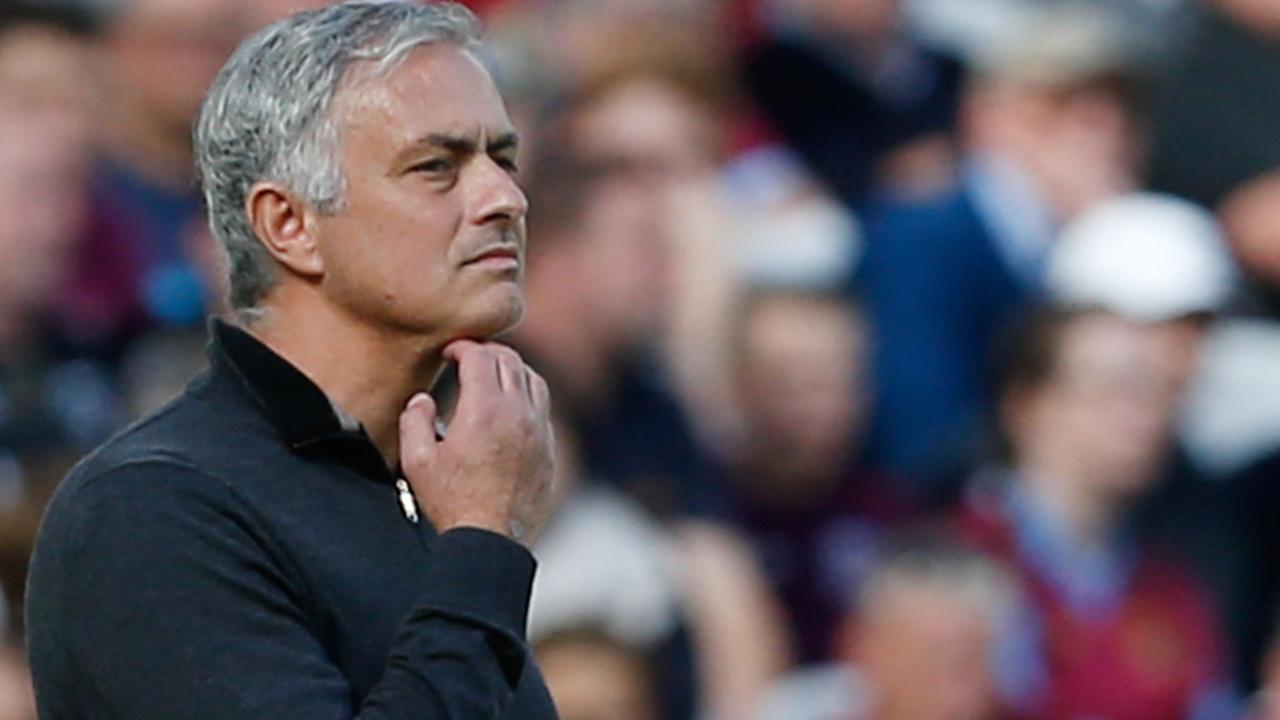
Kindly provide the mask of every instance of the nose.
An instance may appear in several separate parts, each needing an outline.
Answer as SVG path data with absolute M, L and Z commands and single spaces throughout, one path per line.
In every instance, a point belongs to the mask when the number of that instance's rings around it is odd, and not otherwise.
M 473 216 L 477 224 L 499 223 L 506 224 L 513 224 L 524 218 L 528 210 L 528 201 L 523 191 L 511 173 L 491 158 L 483 158 L 478 164 L 476 181 L 474 187 L 474 211 Z

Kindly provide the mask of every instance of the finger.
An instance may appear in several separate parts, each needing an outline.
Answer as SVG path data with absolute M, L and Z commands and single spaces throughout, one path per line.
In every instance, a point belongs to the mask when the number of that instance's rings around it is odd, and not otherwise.
M 543 414 L 549 414 L 551 402 L 550 391 L 547 383 L 541 375 L 531 368 L 527 368 L 528 379 L 531 401 L 536 409 Z
M 525 372 L 526 368 L 524 362 L 515 351 L 505 346 L 494 344 L 489 345 L 495 354 L 500 382 L 504 391 L 517 393 L 523 396 L 527 393 L 527 384 Z
M 482 343 L 468 339 L 459 339 L 450 342 L 444 346 L 442 352 L 447 361 L 448 360 L 456 363 L 460 363 L 463 355 L 475 349 L 483 347 Z
M 445 357 L 457 363 L 460 396 L 459 402 L 477 388 L 500 389 L 499 378 L 492 350 L 481 344 L 470 340 L 453 341 L 443 349 Z
M 436 430 L 437 406 L 433 399 L 426 393 L 417 393 L 409 402 L 400 417 L 399 427 L 401 467 L 408 468 L 431 464 L 436 456 L 437 446 Z

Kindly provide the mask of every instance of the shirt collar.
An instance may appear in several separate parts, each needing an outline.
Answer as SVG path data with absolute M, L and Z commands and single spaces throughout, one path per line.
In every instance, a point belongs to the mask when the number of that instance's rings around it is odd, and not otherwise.
M 322 440 L 338 436 L 364 435 L 359 423 L 341 411 L 319 387 L 299 369 L 244 329 L 219 319 L 211 320 L 209 355 L 214 365 L 230 370 L 264 411 L 290 447 L 296 450 Z
M 966 183 L 975 206 L 990 230 L 997 249 L 1013 272 L 1025 284 L 1032 287 L 1040 286 L 1044 265 L 1057 230 L 1055 218 L 1046 200 L 1037 188 L 1028 171 L 1011 158 L 992 152 L 974 152 L 966 161 L 964 171 Z
M 1007 501 L 1007 509 L 1019 549 L 1025 560 L 1056 588 L 1068 607 L 1081 614 L 1105 612 L 1120 604 L 1136 565 L 1136 550 L 1131 536 L 1123 529 L 1119 529 L 1103 544 L 1090 548 L 1084 547 L 1072 538 L 1069 529 L 1036 499 L 1035 495 L 1015 478 L 1011 478 Z

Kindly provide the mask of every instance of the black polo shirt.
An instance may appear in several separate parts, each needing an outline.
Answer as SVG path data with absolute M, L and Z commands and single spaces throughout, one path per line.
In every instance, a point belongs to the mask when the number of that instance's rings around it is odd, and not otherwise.
M 80 463 L 65 480 L 46 512 L 33 559 L 27 595 L 27 640 L 41 718 L 198 719 L 511 719 L 539 720 L 557 717 L 524 638 L 534 560 L 524 548 L 503 536 L 476 529 L 456 529 L 440 535 L 402 499 L 393 476 L 364 432 L 343 418 L 316 384 L 249 334 L 225 323 L 214 323 L 210 367 L 168 406 L 122 433 Z

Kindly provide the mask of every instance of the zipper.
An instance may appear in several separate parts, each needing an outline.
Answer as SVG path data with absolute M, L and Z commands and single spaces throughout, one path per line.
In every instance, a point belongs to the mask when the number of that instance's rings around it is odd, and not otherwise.
M 418 524 L 419 518 L 416 501 L 406 480 L 402 478 L 395 481 L 395 486 L 397 490 L 397 495 L 401 511 L 407 520 L 413 524 Z

